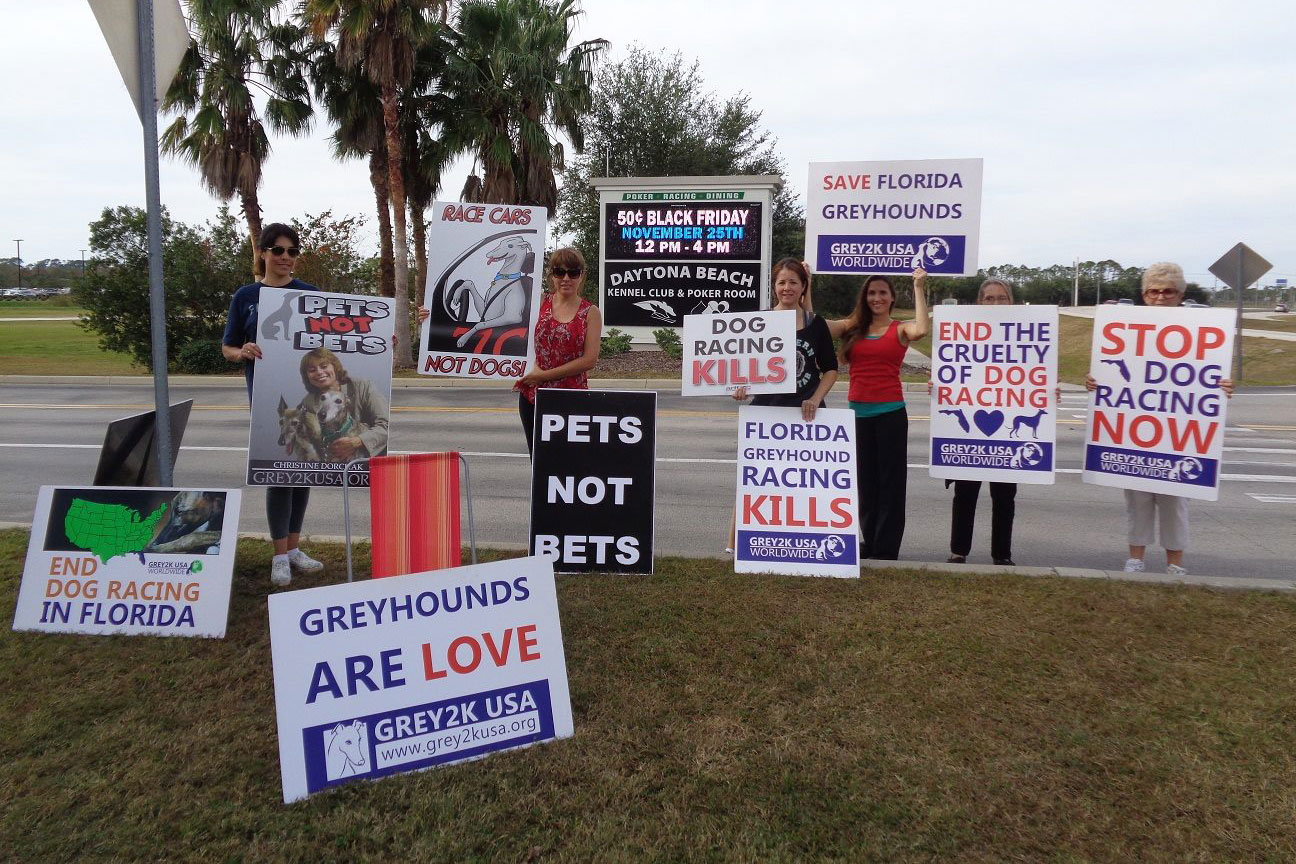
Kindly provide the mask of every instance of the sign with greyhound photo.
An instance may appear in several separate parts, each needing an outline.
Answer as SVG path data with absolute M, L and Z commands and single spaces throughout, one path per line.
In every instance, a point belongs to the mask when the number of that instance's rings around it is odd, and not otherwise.
M 1218 498 L 1228 400 L 1220 387 L 1220 380 L 1230 378 L 1236 313 L 1221 309 L 1167 308 L 1100 305 L 1095 313 L 1090 372 L 1097 385 L 1090 398 L 1082 481 L 1087 483 L 1212 501 Z
M 40 488 L 14 620 L 14 629 L 57 633 L 224 637 L 228 615 L 242 490 L 215 490 L 135 487 L 44 487 Z
M 930 447 L 930 477 L 948 479 L 1052 485 L 1054 478 L 1057 407 L 1055 396 L 1057 377 L 1058 314 L 1056 306 L 973 305 L 961 306 L 939 305 L 933 311 Z
M 859 576 L 859 527 L 854 414 L 853 410 L 819 408 L 812 422 L 805 422 L 798 407 L 742 406 L 739 410 L 736 511 L 735 572 L 855 578 Z
M 345 466 L 352 460 L 387 454 L 393 341 L 395 327 L 394 302 L 389 298 L 304 291 L 262 291 L 257 342 L 264 355 L 255 365 L 246 485 L 254 486 L 342 486 Z M 364 470 L 351 472 L 351 486 L 368 486 L 368 473 Z
M 805 258 L 815 273 L 872 274 L 906 274 L 921 266 L 933 275 L 977 275 L 983 163 L 982 159 L 947 159 L 862 162 L 810 163 L 806 215 Z
M 573 723 L 552 565 L 536 556 L 451 569 L 274 594 L 269 597 L 270 634 L 284 802 L 290 802 L 341 783 L 421 770 L 572 735 Z
M 421 374 L 486 379 L 522 379 L 534 354 L 532 340 L 544 286 L 543 265 L 547 210 L 543 207 L 435 202 L 428 228 L 428 261 L 424 303 L 429 313 L 421 329 L 418 370 Z

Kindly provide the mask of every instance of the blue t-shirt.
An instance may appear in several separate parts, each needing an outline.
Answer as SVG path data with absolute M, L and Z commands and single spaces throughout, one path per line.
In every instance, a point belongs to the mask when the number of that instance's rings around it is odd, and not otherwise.
M 222 340 L 223 344 L 237 348 L 249 342 L 257 342 L 258 308 L 259 298 L 263 283 L 257 282 L 239 288 L 233 295 Z M 318 291 L 316 287 L 294 278 L 291 282 L 281 286 L 263 286 L 278 290 Z M 255 361 L 247 359 L 244 363 L 244 372 L 250 400 L 252 392 Z

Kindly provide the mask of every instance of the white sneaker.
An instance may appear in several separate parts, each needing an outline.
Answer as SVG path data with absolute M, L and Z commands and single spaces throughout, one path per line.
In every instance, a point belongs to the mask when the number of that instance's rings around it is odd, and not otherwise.
M 271 577 L 271 584 L 277 587 L 285 587 L 291 584 L 292 575 L 290 562 L 288 556 L 280 557 L 276 556 L 272 562 Z
M 299 548 L 294 548 L 287 554 L 292 567 L 299 573 L 314 573 L 322 571 L 325 566 L 323 563 L 310 557 Z
M 1185 567 L 1173 564 L 1168 564 L 1165 572 L 1169 575 L 1179 577 L 1186 576 L 1188 572 Z
M 1145 564 L 1143 559 L 1133 558 L 1129 558 L 1125 563 L 1124 568 L 1124 572 L 1130 573 L 1143 572 L 1145 571 Z

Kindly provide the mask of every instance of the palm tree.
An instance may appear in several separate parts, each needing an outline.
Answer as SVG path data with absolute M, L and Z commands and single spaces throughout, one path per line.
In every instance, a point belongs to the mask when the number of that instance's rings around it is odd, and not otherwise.
M 564 153 L 561 143 L 551 136 L 551 129 L 564 132 L 578 152 L 584 147 L 579 119 L 590 107 L 593 65 L 609 45 L 605 39 L 591 39 L 569 46 L 574 24 L 581 11 L 576 0 L 469 0 L 461 5 L 442 82 L 442 92 L 454 107 L 447 126 L 446 147 L 453 153 L 471 152 L 482 172 L 470 174 L 462 195 L 467 200 L 494 203 L 523 203 L 546 206 L 552 212 L 558 197 L 554 171 L 563 169 Z
M 271 150 L 264 124 L 274 131 L 295 135 L 306 133 L 311 125 L 311 106 L 304 70 L 303 31 L 291 22 L 276 20 L 274 12 L 279 0 L 188 0 L 191 41 L 176 77 L 162 100 L 162 109 L 180 114 L 162 134 L 161 149 L 197 167 L 205 186 L 223 201 L 238 195 L 251 239 L 253 267 L 262 222 L 258 191 L 263 166 Z M 265 95 L 264 123 L 255 103 L 258 95 Z
M 301 14 L 318 40 L 331 35 L 340 69 L 360 69 L 370 82 L 379 88 L 387 162 L 388 184 L 394 227 L 394 298 L 398 309 L 408 309 L 408 244 L 399 97 L 402 90 L 408 88 L 414 72 L 416 52 L 419 46 L 430 42 L 438 27 L 438 16 L 445 14 L 445 3 L 432 0 L 306 0 Z M 400 339 L 397 348 L 396 364 L 403 366 L 413 365 L 410 339 Z

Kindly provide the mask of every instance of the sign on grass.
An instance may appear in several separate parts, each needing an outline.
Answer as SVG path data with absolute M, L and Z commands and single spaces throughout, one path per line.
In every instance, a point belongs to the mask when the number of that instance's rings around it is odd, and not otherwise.
M 1230 375 L 1234 317 L 1231 311 L 1210 309 L 1104 306 L 1097 309 L 1093 333 L 1091 371 L 1098 387 L 1090 395 L 1083 482 L 1209 500 L 1217 500 L 1227 401 L 1218 383 Z
M 541 388 L 536 394 L 530 532 L 531 552 L 552 561 L 559 572 L 591 572 L 652 573 L 655 526 L 655 429 L 656 391 L 591 391 Z
M 263 288 L 260 294 L 257 343 L 264 354 L 255 366 L 246 483 L 253 486 L 341 486 L 346 465 L 350 460 L 387 454 L 393 337 L 395 330 L 394 302 L 388 298 Z M 351 485 L 368 485 L 367 469 L 351 472 Z
M 751 394 L 790 393 L 796 391 L 796 334 L 797 312 L 790 310 L 766 310 L 757 312 L 685 316 L 682 341 L 683 355 L 682 396 L 725 395 L 743 387 Z
M 930 454 L 930 476 L 938 478 L 1041 484 L 1053 483 L 1055 439 L 1058 313 L 1056 306 L 941 305 L 933 309 L 933 331 Z
M 227 622 L 241 491 L 140 488 L 44 486 L 39 491 L 13 629 L 63 633 L 224 637 Z
M 284 801 L 289 802 L 342 783 L 414 771 L 572 735 L 573 726 L 552 567 L 540 558 L 530 557 L 425 573 L 274 594 L 269 597 L 270 629 Z
M 799 408 L 745 406 L 740 408 L 737 473 L 735 571 L 817 576 L 859 577 L 858 522 L 854 412 L 846 409 L 819 409 L 813 422 L 804 422 Z
M 977 271 L 982 171 L 982 159 L 839 162 L 810 163 L 809 170 L 805 258 L 818 273 L 907 273 L 920 265 L 932 274 L 975 275 Z
M 484 379 L 521 379 L 534 352 L 532 342 L 542 296 L 546 214 L 545 207 L 451 202 L 434 202 L 428 228 L 428 270 L 424 298 L 430 313 L 421 330 L 418 370 L 421 374 Z

